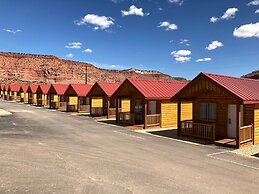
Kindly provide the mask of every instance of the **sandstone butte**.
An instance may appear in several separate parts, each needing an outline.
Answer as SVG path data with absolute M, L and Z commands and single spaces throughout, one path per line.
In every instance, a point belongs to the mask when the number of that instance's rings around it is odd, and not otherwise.
M 80 62 L 68 60 L 61 59 L 55 56 L 49 55 L 44 55 L 26 54 L 20 53 L 0 52 L 0 83 L 18 83 L 22 84 L 39 83 L 45 83 L 49 84 L 54 83 L 85 83 L 92 84 L 97 81 L 108 82 L 122 82 L 126 77 L 135 78 L 145 79 L 166 80 L 172 80 L 176 79 L 182 81 L 186 80 L 182 78 L 174 78 L 170 76 L 157 71 L 146 71 L 133 69 L 123 70 L 110 70 L 98 68 L 91 64 Z

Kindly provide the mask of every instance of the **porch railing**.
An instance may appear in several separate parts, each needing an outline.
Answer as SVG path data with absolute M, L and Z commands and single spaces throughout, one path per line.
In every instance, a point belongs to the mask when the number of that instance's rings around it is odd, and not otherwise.
M 115 115 L 116 115 L 116 108 L 109 108 L 109 115 L 112 115 L 110 116 Z
M 135 115 L 134 113 L 126 112 L 119 112 L 118 115 L 118 122 L 123 124 L 130 125 L 134 125 L 135 123 Z
M 209 124 L 199 123 L 195 123 L 192 121 L 182 121 L 181 124 L 181 128 L 180 133 L 183 135 L 193 136 L 195 137 L 212 140 L 215 141 L 215 124 Z
M 244 126 L 240 127 L 240 144 L 243 144 L 248 142 L 252 142 L 254 138 L 254 136 L 253 138 L 254 132 L 253 125 L 246 125 L 248 126 Z
M 92 107 L 92 111 L 91 114 L 95 116 L 102 116 L 103 114 L 103 107 Z
M 66 111 L 67 107 L 67 102 L 59 102 L 59 105 L 58 110 Z
M 79 113 L 80 112 L 84 112 L 89 113 L 90 111 L 90 105 L 80 105 Z
M 151 115 L 147 115 L 146 117 L 147 121 L 147 125 L 148 127 L 151 126 L 155 126 L 160 125 L 161 115 L 159 114 L 153 114 Z

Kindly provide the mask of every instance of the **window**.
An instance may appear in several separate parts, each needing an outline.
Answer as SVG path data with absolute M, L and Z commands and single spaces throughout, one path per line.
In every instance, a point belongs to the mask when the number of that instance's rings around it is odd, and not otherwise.
M 216 103 L 200 103 L 200 120 L 202 121 L 215 122 L 216 120 Z
M 142 103 L 144 102 L 140 99 L 135 99 L 134 102 L 134 112 L 137 113 L 141 113 L 143 110 Z

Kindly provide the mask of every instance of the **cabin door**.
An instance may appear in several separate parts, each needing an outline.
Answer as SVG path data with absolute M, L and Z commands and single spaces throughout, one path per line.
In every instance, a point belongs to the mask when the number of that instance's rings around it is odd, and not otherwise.
M 237 108 L 235 104 L 229 104 L 228 107 L 228 134 L 227 132 L 228 138 L 236 138 L 236 108 Z
M 148 101 L 148 113 L 149 115 L 156 114 L 157 113 L 156 108 L 156 101 Z

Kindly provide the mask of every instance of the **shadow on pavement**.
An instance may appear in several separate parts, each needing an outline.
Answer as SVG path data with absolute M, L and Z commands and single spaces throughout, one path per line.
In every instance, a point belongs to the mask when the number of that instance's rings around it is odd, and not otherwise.
M 179 140 L 188 141 L 195 143 L 197 143 L 205 145 L 210 145 L 214 144 L 210 141 L 202 139 L 192 137 L 180 136 L 177 135 L 177 129 L 173 129 L 171 130 L 155 131 L 148 132 L 148 133 L 156 135 L 165 137 Z

